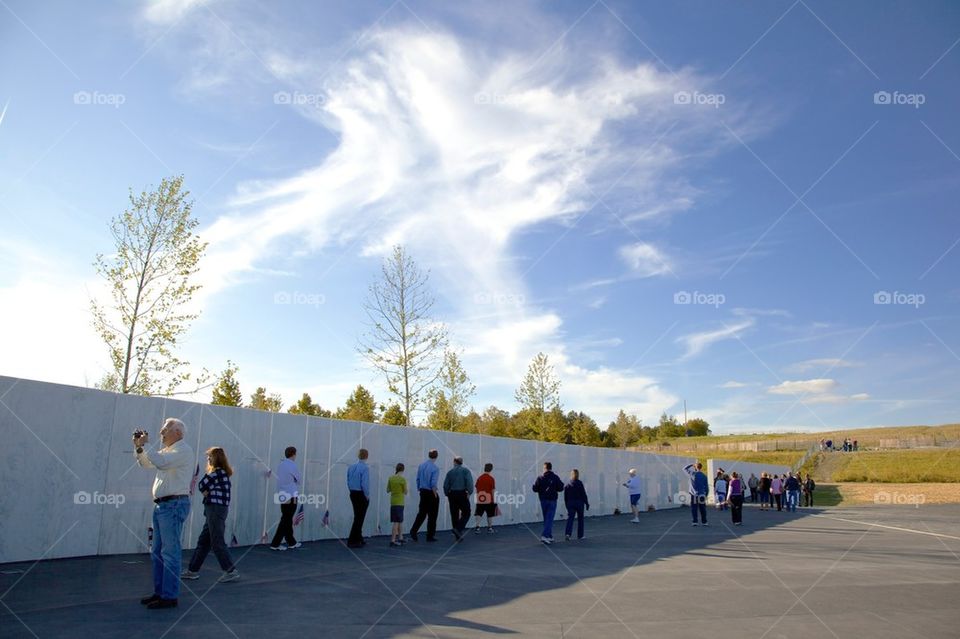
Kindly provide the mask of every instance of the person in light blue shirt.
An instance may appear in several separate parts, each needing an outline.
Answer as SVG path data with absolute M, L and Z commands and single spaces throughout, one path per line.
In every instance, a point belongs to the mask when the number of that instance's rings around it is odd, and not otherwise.
M 416 482 L 420 498 L 418 512 L 409 533 L 411 541 L 418 542 L 418 531 L 426 519 L 427 522 L 427 542 L 436 542 L 436 529 L 440 503 L 438 490 L 439 468 L 436 463 L 439 452 L 435 449 L 431 449 L 428 454 L 428 459 L 419 465 L 416 478 Z
M 708 526 L 706 512 L 706 500 L 709 488 L 707 477 L 702 471 L 702 463 L 698 462 L 695 464 L 689 464 L 684 467 L 684 471 L 689 477 L 689 488 L 691 512 L 694 527 L 699 525 L 697 518 L 698 512 L 703 526 Z
M 347 485 L 350 492 L 350 497 L 353 508 L 354 518 L 348 541 L 348 547 L 357 548 L 365 545 L 362 533 L 363 524 L 369 504 L 369 468 L 366 462 L 368 455 L 368 450 L 361 448 L 358 452 L 358 461 L 347 468 Z
M 270 546 L 272 550 L 283 550 L 300 548 L 302 544 L 295 539 L 293 521 L 297 508 L 300 488 L 302 480 L 300 472 L 295 462 L 298 450 L 292 446 L 288 446 L 285 450 L 285 459 L 280 462 L 275 474 L 277 489 L 274 498 L 275 503 L 280 504 L 281 518 Z M 285 540 L 286 546 L 280 543 Z

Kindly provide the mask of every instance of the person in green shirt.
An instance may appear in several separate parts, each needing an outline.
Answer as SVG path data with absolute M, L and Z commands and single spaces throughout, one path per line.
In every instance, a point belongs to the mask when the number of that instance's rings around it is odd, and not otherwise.
M 402 474 L 405 468 L 403 463 L 398 463 L 395 468 L 396 472 L 388 480 L 386 490 L 390 495 L 390 520 L 392 524 L 392 529 L 390 546 L 395 547 L 401 546 L 405 543 L 401 530 L 405 500 L 407 492 L 407 486 L 406 481 Z

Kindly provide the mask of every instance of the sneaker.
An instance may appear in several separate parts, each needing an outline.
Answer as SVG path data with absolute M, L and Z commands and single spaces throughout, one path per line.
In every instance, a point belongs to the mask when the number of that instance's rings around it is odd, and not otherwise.
M 146 605 L 148 609 L 159 609 L 172 608 L 177 607 L 178 603 L 178 599 L 164 599 L 160 597 Z
M 405 545 L 407 542 L 407 540 L 401 537 L 401 538 L 398 539 L 399 544 L 401 545 Z
M 226 583 L 237 580 L 240 576 L 238 570 L 234 569 L 224 573 L 217 579 L 218 583 Z
M 199 573 L 188 570 L 184 570 L 181 574 L 181 579 L 191 580 L 195 580 L 199 579 Z
M 545 544 L 549 544 L 551 542 L 550 541 L 547 537 L 543 536 L 540 537 L 540 542 Z
M 636 517 L 631 520 L 631 523 L 640 523 L 640 521 L 638 517 Z
M 489 534 L 493 534 L 496 532 L 494 528 L 492 527 L 488 527 L 487 529 L 487 533 Z
M 141 598 L 140 602 L 143 605 L 148 605 L 151 603 L 160 599 L 160 596 L 156 594 Z
M 565 541 L 569 542 L 571 540 L 571 536 L 569 535 L 565 535 Z
M 287 546 L 283 545 L 278 545 L 280 546 L 270 546 L 270 549 L 274 551 L 285 551 L 287 550 Z
M 474 530 L 474 534 L 480 534 L 480 529 L 478 525 Z
M 692 522 L 692 526 L 696 527 L 700 525 L 699 524 L 698 522 Z
M 298 542 L 293 545 L 288 547 L 288 549 L 298 549 L 302 547 L 302 542 Z
M 703 525 L 705 527 L 709 527 L 709 524 L 707 522 L 703 522 L 702 526 Z
M 402 545 L 401 543 L 397 541 L 391 540 L 389 545 L 392 547 L 399 547 Z

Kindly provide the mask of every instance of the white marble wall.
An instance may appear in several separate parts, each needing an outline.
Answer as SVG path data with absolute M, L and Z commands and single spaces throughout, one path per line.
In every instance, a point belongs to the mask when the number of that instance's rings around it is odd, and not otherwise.
M 187 440 L 202 467 L 206 448 L 223 446 L 235 471 L 226 537 L 246 546 L 273 536 L 280 510 L 274 502 L 275 482 L 267 472 L 282 460 L 285 446 L 295 445 L 308 499 L 303 523 L 294 530 L 303 541 L 346 537 L 353 517 L 345 482 L 346 470 L 362 446 L 370 451 L 371 505 L 364 527 L 365 535 L 389 534 L 389 500 L 384 486 L 396 463 L 403 461 L 410 489 L 404 527 L 406 531 L 416 514 L 415 470 L 430 448 L 438 448 L 441 477 L 459 454 L 476 477 L 486 462 L 493 462 L 498 492 L 510 502 L 501 504 L 500 523 L 533 523 L 541 519 L 537 498 L 530 488 L 545 461 L 551 461 L 555 471 L 565 480 L 573 467 L 579 469 L 591 502 L 590 516 L 629 510 L 627 492 L 621 485 L 629 468 L 636 467 L 643 481 L 644 505 L 660 509 L 677 506 L 674 495 L 686 486 L 682 468 L 689 458 L 367 424 L 226 407 L 161 398 L 120 395 L 102 391 L 0 376 L 0 487 L 0 563 L 45 558 L 145 552 L 153 505 L 150 493 L 154 474 L 135 464 L 130 435 L 137 426 L 149 430 L 155 442 L 164 417 L 179 417 L 187 425 Z M 198 495 L 184 531 L 183 546 L 192 548 L 203 524 L 202 506 Z M 450 518 L 446 500 L 442 500 L 439 528 L 450 528 Z M 77 495 L 90 495 L 90 504 Z
M 708 501 L 714 502 L 714 489 L 713 484 L 717 469 L 722 468 L 728 474 L 736 471 L 742 474 L 745 482 L 753 473 L 759 478 L 762 472 L 765 472 L 778 475 L 787 473 L 792 470 L 789 466 L 772 464 L 754 463 L 728 459 L 707 459 L 707 474 L 710 485 L 710 492 Z

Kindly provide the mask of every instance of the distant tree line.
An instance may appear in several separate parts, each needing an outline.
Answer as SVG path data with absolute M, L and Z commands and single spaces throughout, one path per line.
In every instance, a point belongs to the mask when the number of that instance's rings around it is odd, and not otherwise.
M 356 349 L 385 381 L 391 400 L 381 403 L 362 384 L 357 386 L 338 409 L 326 409 L 315 403 L 307 392 L 285 410 L 289 413 L 411 427 L 422 415 L 421 425 L 430 429 L 593 446 L 626 447 L 666 438 L 709 434 L 709 424 L 699 417 L 684 424 L 664 412 L 656 426 L 644 426 L 638 418 L 621 410 L 604 431 L 584 412 L 562 409 L 560 394 L 561 382 L 544 352 L 535 355 L 514 394 L 519 409 L 513 413 L 491 405 L 479 413 L 470 402 L 476 390 L 449 338 L 445 324 L 432 315 L 435 299 L 429 288 L 429 271 L 422 271 L 403 246 L 396 246 L 383 261 L 380 275 L 371 285 L 363 307 L 368 323 Z M 199 287 L 195 280 L 206 246 L 194 233 L 197 223 L 181 175 L 164 179 L 156 190 L 130 196 L 130 208 L 110 222 L 116 251 L 108 256 L 97 255 L 94 266 L 109 288 L 110 300 L 91 299 L 94 325 L 106 345 L 112 367 L 96 386 L 108 390 L 146 395 L 171 395 L 206 388 L 207 372 L 193 378 L 187 371 L 189 363 L 177 358 L 176 347 L 198 313 L 186 310 Z M 213 384 L 211 403 L 276 412 L 283 410 L 283 398 L 260 385 L 245 404 L 237 378 L 238 367 L 230 359 Z M 193 386 L 192 390 L 181 390 L 185 383 Z

